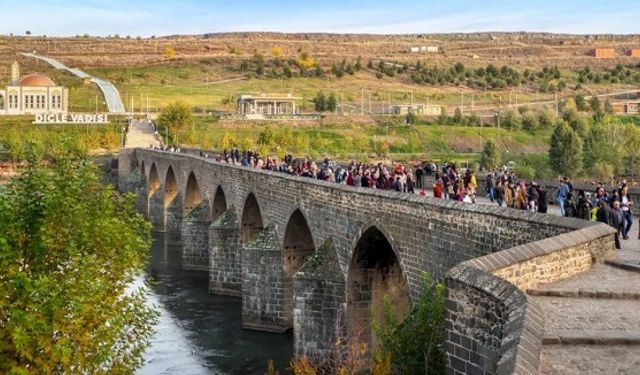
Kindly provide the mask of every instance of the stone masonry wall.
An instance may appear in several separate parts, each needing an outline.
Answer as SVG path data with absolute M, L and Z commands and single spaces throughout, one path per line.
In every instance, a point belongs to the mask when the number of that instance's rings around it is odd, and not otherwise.
M 183 220 L 181 226 L 182 243 L 183 247 L 182 256 L 182 264 L 183 268 L 188 269 L 204 271 L 209 271 L 209 229 L 211 222 L 209 219 L 209 208 L 205 201 L 191 211 Z
M 330 239 L 306 262 L 294 277 L 294 346 L 296 350 L 296 355 L 303 355 L 320 362 L 329 358 L 332 352 L 336 349 L 335 344 L 338 338 L 343 339 L 346 332 L 346 320 L 345 316 L 346 306 L 343 302 L 343 297 L 346 291 L 346 281 L 339 272 L 335 272 L 339 267 L 336 251 Z
M 523 245 L 464 262 L 449 271 L 446 280 L 446 299 L 445 343 L 447 354 L 447 373 L 452 374 L 537 374 L 544 326 L 543 314 L 535 303 L 523 292 L 540 284 L 553 282 L 589 270 L 594 262 L 601 262 L 614 256 L 613 229 L 603 224 L 590 223 L 589 227 Z
M 286 226 L 295 210 L 300 210 L 307 220 L 315 250 L 328 239 L 333 243 L 337 265 L 335 270 L 345 281 L 355 246 L 363 233 L 369 228 L 376 227 L 384 233 L 398 259 L 400 269 L 408 287 L 410 299 L 418 298 L 422 272 L 427 271 L 436 279 L 443 279 L 447 271 L 464 261 L 583 228 L 590 224 L 578 220 L 484 205 L 470 205 L 400 193 L 363 188 L 355 188 L 337 184 L 225 164 L 197 156 L 142 149 L 138 149 L 131 155 L 148 170 L 155 169 L 162 184 L 158 191 L 164 190 L 168 168 L 174 171 L 178 193 L 175 204 L 167 210 L 167 229 L 175 228 L 172 212 L 179 203 L 181 208 L 188 177 L 192 172 L 198 182 L 202 199 L 211 205 L 218 187 L 223 188 L 228 209 L 224 216 L 233 214 L 236 224 L 211 225 L 209 236 L 211 290 L 237 290 L 238 280 L 249 281 L 249 267 L 258 267 L 257 263 L 248 263 L 246 271 L 244 261 L 252 262 L 252 258 L 246 257 L 237 240 L 243 208 L 249 194 L 255 195 L 264 227 L 271 227 L 273 240 L 269 246 L 283 248 Z M 269 301 L 246 301 L 248 305 L 257 306 L 255 311 L 245 317 L 247 322 L 277 320 L 277 306 L 283 305 L 283 294 L 271 289 L 265 296 Z M 279 278 L 284 278 L 283 261 L 275 256 L 269 260 L 278 263 L 265 272 L 253 273 L 253 282 L 266 285 Z M 296 353 L 315 347 L 323 347 L 326 343 L 300 340 L 296 342 Z M 327 304 L 346 303 L 345 293 L 327 299 Z M 151 197 L 151 219 L 157 222 L 161 211 L 155 206 Z M 241 274 L 235 270 L 241 257 L 243 270 Z M 313 341 L 312 334 L 303 336 Z M 294 325 L 294 329 L 305 329 Z
M 267 227 L 255 236 L 253 240 L 241 249 L 242 255 L 242 318 L 243 328 L 275 332 L 284 332 L 290 328 L 286 326 L 285 315 L 283 310 L 284 300 L 284 279 L 282 271 L 282 251 L 278 242 L 273 228 Z
M 209 244 L 208 248 L 210 265 L 209 270 L 209 289 L 210 293 L 225 295 L 241 296 L 242 278 L 240 232 L 237 218 L 234 210 L 230 209 L 211 225 L 209 229 Z

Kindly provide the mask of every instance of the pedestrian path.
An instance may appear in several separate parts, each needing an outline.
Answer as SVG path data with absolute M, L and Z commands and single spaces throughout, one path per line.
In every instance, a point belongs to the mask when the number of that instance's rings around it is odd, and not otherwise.
M 526 291 L 544 313 L 544 327 L 543 346 L 540 361 L 540 374 L 549 375 L 570 375 L 611 374 L 640 375 L 640 241 L 638 237 L 638 227 L 640 220 L 634 216 L 634 223 L 628 240 L 621 239 L 621 250 L 616 250 L 616 258 L 606 264 L 596 264 L 588 271 L 554 283 L 539 286 L 535 289 Z M 560 215 L 558 205 L 550 205 L 548 214 Z M 494 204 L 484 197 L 477 197 L 477 204 Z M 426 190 L 428 196 L 432 196 L 432 191 Z
M 60 70 L 64 70 L 81 79 L 89 79 L 92 83 L 96 84 L 103 94 L 109 111 L 109 113 L 125 113 L 126 111 L 125 107 L 122 101 L 118 90 L 112 83 L 106 80 L 94 77 L 79 69 L 75 68 L 70 68 L 57 60 L 49 57 L 41 56 L 31 53 L 22 53 L 23 56 L 41 60 Z
M 146 120 L 135 120 L 131 122 L 125 141 L 125 148 L 147 148 L 150 146 L 155 147 L 159 147 L 160 143 L 151 124 Z

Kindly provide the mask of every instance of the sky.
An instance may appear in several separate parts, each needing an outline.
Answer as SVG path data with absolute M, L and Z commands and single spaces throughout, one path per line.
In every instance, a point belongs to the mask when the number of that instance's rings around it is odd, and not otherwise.
M 519 31 L 588 34 L 640 34 L 640 1 L 634 0 L 527 0 L 412 0 L 374 0 L 364 1 L 342 0 L 295 1 L 273 0 L 265 1 L 249 0 L 31 0 L 0 0 L 0 34 L 24 35 L 28 29 L 33 35 L 68 36 L 87 34 L 102 36 L 117 34 L 148 37 L 153 35 L 198 34 L 213 32 L 256 31 L 398 34 L 500 31 Z

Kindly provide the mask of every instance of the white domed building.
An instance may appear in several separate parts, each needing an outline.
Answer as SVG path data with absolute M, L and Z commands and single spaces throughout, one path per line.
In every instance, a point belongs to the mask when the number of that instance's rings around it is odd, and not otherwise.
M 47 75 L 39 73 L 35 73 L 20 77 L 20 69 L 18 63 L 14 62 L 11 67 L 11 84 L 2 90 L 0 87 L 0 114 L 8 115 L 43 114 L 51 114 L 66 113 L 68 110 L 68 89 L 62 86 L 57 86 Z

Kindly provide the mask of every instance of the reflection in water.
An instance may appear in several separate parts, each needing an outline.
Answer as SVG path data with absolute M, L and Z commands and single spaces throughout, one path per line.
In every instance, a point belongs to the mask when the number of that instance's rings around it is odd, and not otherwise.
M 232 297 L 214 296 L 208 294 L 208 276 L 206 272 L 186 271 L 181 270 L 181 250 L 179 246 L 167 245 L 162 234 L 156 234 L 154 238 L 149 273 L 156 282 L 151 289 L 149 302 L 157 306 L 161 312 L 161 317 L 151 344 L 145 355 L 146 365 L 137 373 L 142 375 L 173 374 L 187 375 L 195 374 L 264 374 L 268 360 L 272 358 L 282 374 L 292 353 L 292 336 L 272 334 L 243 330 L 241 326 L 241 299 Z

